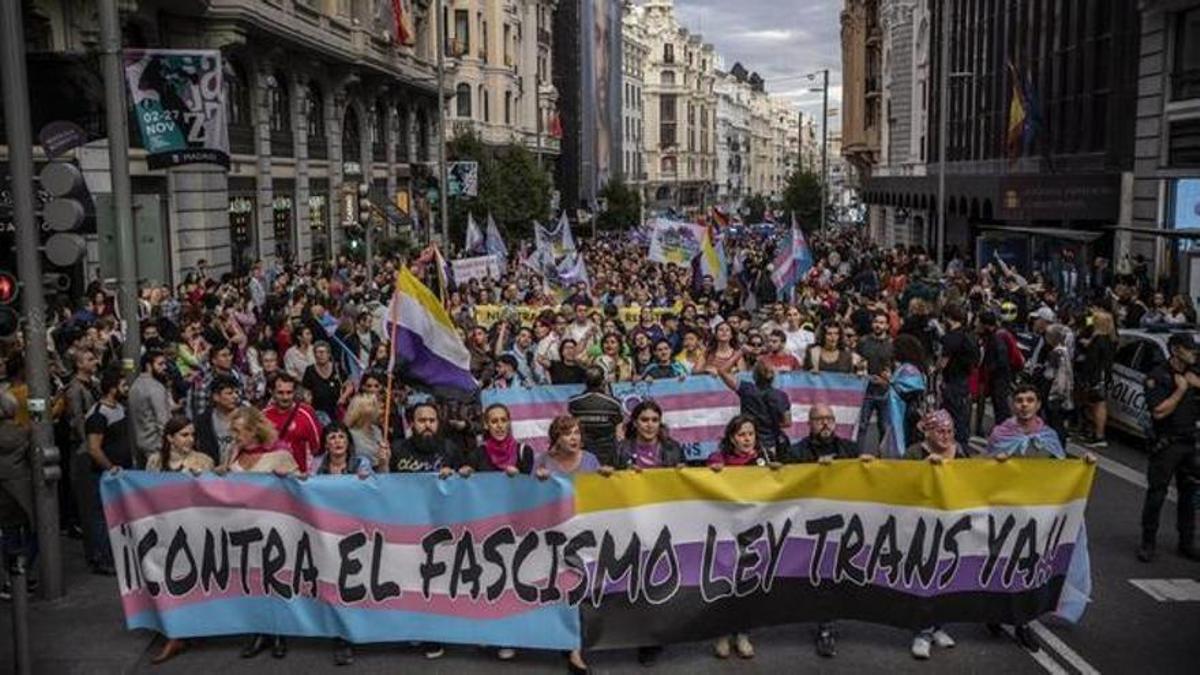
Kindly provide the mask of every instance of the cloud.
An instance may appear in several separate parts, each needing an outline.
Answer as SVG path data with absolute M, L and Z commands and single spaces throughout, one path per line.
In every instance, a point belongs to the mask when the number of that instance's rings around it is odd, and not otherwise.
M 821 85 L 818 74 L 811 83 L 804 76 L 809 73 L 828 68 L 830 72 L 830 108 L 841 108 L 841 33 L 840 16 L 843 0 L 675 0 L 677 19 L 691 31 L 702 33 L 706 42 L 713 43 L 727 68 L 740 61 L 748 70 L 757 72 L 764 78 L 768 92 L 781 95 L 797 103 L 806 115 L 820 116 L 822 94 L 807 92 L 808 87 Z M 840 128 L 836 115 L 830 119 L 830 130 Z

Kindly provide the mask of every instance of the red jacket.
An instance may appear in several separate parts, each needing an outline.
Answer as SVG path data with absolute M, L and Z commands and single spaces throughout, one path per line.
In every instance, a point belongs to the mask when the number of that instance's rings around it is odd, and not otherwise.
M 278 408 L 272 403 L 263 410 L 264 414 L 276 429 L 279 434 L 279 440 L 288 444 L 301 472 L 307 473 L 311 458 L 320 453 L 321 437 L 321 426 L 314 411 L 309 405 L 296 402 L 294 416 L 293 409 L 283 410 Z M 288 424 L 287 429 L 283 428 L 284 423 Z

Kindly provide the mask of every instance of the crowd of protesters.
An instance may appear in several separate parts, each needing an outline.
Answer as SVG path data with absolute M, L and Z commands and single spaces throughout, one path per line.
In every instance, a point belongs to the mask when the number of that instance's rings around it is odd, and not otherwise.
M 630 234 L 608 235 L 579 243 L 591 280 L 565 289 L 546 289 L 537 268 L 513 254 L 501 279 L 478 279 L 455 285 L 439 279 L 428 251 L 409 261 L 439 294 L 462 333 L 481 389 L 579 383 L 584 389 L 550 428 L 550 451 L 538 454 L 513 437 L 509 411 L 501 405 L 482 409 L 479 396 L 435 396 L 408 385 L 403 372 L 388 373 L 393 352 L 380 322 L 400 261 L 378 259 L 371 277 L 360 262 L 254 265 L 246 276 L 216 275 L 202 265 L 176 287 L 145 287 L 137 308 L 143 349 L 136 378 L 119 373 L 122 336 L 114 300 L 98 283 L 90 287 L 82 303 L 55 316 L 51 333 L 56 441 L 64 456 L 61 507 L 65 530 L 78 534 L 92 572 L 114 574 L 97 486 L 101 473 L 117 467 L 164 471 L 269 472 L 284 476 L 425 472 L 468 475 L 479 470 L 545 476 L 680 466 L 686 461 L 654 400 L 643 401 L 628 416 L 606 391 L 613 382 L 713 374 L 737 392 L 742 407 L 705 463 L 717 472 L 743 466 L 874 459 L 888 435 L 906 440 L 896 457 L 941 463 L 965 456 L 1062 455 L 1069 433 L 1094 449 L 1105 447 L 1106 398 L 1120 328 L 1195 321 L 1187 298 L 1162 294 L 1133 265 L 1082 267 L 1067 255 L 1026 278 L 997 259 L 975 268 L 954 252 L 943 270 L 920 247 L 881 248 L 856 231 L 809 235 L 814 264 L 793 289 L 777 289 L 772 278 L 777 232 L 746 229 L 724 235 L 731 273 L 724 289 L 687 267 L 648 263 L 645 242 Z M 0 393 L 0 523 L 9 546 L 29 546 L 28 437 L 20 342 L 0 360 L 6 385 Z M 869 380 L 857 438 L 839 438 L 831 409 L 811 406 L 808 438 L 787 438 L 792 406 L 773 382 L 776 373 L 789 371 L 857 374 Z M 941 626 L 930 626 L 912 638 L 912 654 L 923 659 L 955 642 Z M 267 650 L 280 659 L 288 653 L 284 636 L 258 635 L 242 651 L 247 659 Z M 754 656 L 749 634 L 736 633 L 716 641 L 716 656 Z M 837 653 L 833 623 L 818 626 L 815 648 L 824 657 Z M 186 643 L 170 639 L 155 658 L 156 664 L 177 655 Z M 342 665 L 353 661 L 353 645 L 338 640 L 334 660 Z M 582 653 L 567 657 L 572 672 L 587 671 Z M 1017 639 L 1036 650 L 1036 637 L 1018 625 Z M 1020 350 L 1017 334 L 1035 338 L 1031 353 Z M 1194 553 L 1189 532 L 1181 523 L 1181 548 Z M 650 664 L 659 650 L 643 647 L 638 660 Z M 500 307 L 489 322 L 480 321 L 482 307 Z M 901 421 L 890 415 L 896 399 L 904 402 Z M 426 657 L 441 656 L 441 645 L 426 644 Z

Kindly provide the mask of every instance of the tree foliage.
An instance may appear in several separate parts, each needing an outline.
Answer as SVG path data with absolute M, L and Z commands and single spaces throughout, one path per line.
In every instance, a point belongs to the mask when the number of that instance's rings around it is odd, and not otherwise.
M 598 215 L 597 228 L 605 230 L 625 230 L 635 227 L 640 224 L 641 212 L 641 196 L 639 191 L 625 183 L 623 176 L 618 175 L 607 181 L 599 196 L 605 201 L 606 210 Z
M 750 196 L 746 199 L 743 206 L 747 211 L 745 222 L 752 224 L 764 222 L 766 212 L 769 206 L 767 198 L 760 194 Z
M 465 238 L 468 211 L 474 215 L 481 228 L 485 227 L 486 217 L 490 212 L 506 239 L 532 236 L 531 224 L 534 219 L 544 222 L 548 219 L 552 184 L 550 173 L 545 168 L 539 167 L 535 155 L 522 146 L 515 144 L 497 148 L 486 145 L 476 134 L 459 135 L 448 143 L 447 154 L 450 161 L 475 161 L 479 163 L 479 188 L 477 197 L 450 197 L 450 219 L 452 243 L 460 246 Z
M 789 176 L 788 181 L 783 193 L 783 207 L 785 211 L 793 213 L 798 224 L 805 229 L 818 229 L 822 227 L 820 220 L 822 189 L 820 178 L 814 173 L 807 171 L 796 171 Z

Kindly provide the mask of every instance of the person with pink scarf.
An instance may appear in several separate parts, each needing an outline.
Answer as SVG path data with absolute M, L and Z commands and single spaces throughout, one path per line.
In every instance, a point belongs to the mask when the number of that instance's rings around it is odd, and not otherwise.
M 514 438 L 511 432 L 511 418 L 508 408 L 502 404 L 492 404 L 484 412 L 485 433 L 480 467 L 480 471 L 502 471 L 511 476 L 519 474 L 532 474 L 534 458 L 533 450 L 529 445 L 521 443 Z

